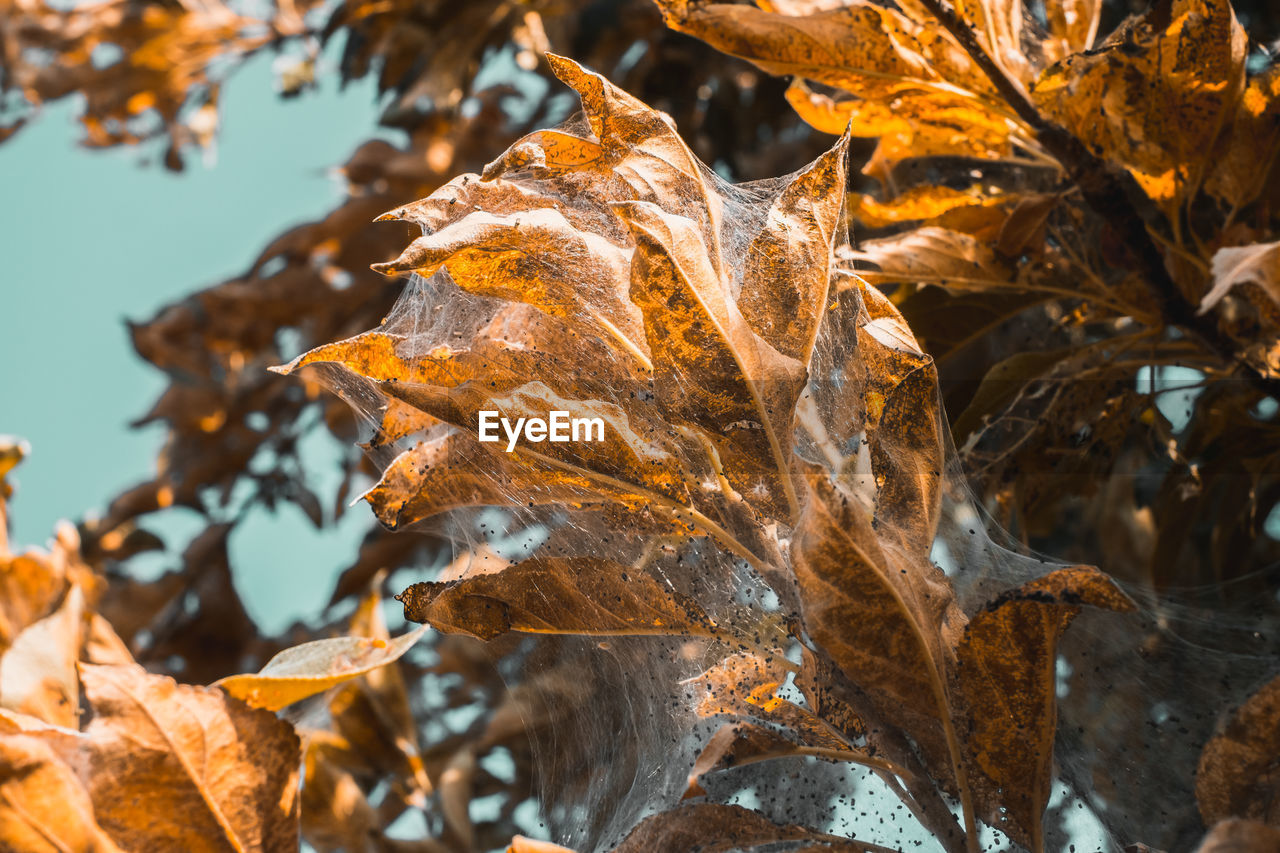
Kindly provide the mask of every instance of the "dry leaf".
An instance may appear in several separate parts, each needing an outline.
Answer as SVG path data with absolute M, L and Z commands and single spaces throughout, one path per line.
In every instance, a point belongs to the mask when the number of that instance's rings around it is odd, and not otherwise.
M 601 635 L 656 635 L 717 636 L 717 629 L 697 603 L 679 593 L 663 587 L 648 574 L 596 557 L 531 559 L 497 572 L 444 583 L 418 583 L 396 597 L 404 603 L 406 620 L 428 623 L 440 631 L 465 633 L 487 641 L 509 631 Z
M 1194 853 L 1269 853 L 1280 847 L 1280 830 L 1255 821 L 1236 818 L 1229 818 L 1214 824 Z
M 1280 826 L 1280 784 L 1275 775 L 1275 760 L 1280 751 L 1280 678 L 1275 678 L 1266 684 L 1237 709 L 1204 748 L 1196 774 L 1196 796 L 1204 823 L 1211 826 L 1230 817 L 1248 818 L 1269 824 L 1274 827 Z
M 0 707 L 31 715 L 56 726 L 76 727 L 79 713 L 79 683 L 76 666 L 80 653 L 85 625 L 84 596 L 78 586 L 71 586 L 58 610 L 26 628 L 0 658 Z
M 95 822 L 93 805 L 84 787 L 70 767 L 63 763 L 50 745 L 38 737 L 0 733 L 0 848 L 20 853 L 121 853 L 119 849 Z
M 963 721 L 961 732 L 969 758 L 977 772 L 972 776 L 979 802 L 985 804 L 991 824 L 1031 850 L 1043 849 L 1041 818 L 1048 802 L 1053 774 L 1053 750 L 1057 728 L 1056 666 L 1060 636 L 1083 606 L 1128 613 L 1136 606 L 1106 575 L 1091 567 L 1062 568 L 1000 596 L 969 620 L 957 651 L 956 690 Z
M 1226 0 L 1174 0 L 1168 26 L 1158 32 L 1147 22 L 1138 23 L 1119 38 L 1089 53 L 1072 56 L 1048 70 L 1036 81 L 1033 94 L 1037 106 L 1048 116 L 1068 128 L 1096 153 L 1128 168 L 1151 198 L 1171 209 L 1201 177 L 1220 131 L 1231 116 L 1244 85 L 1247 37 Z
M 428 628 L 424 625 L 391 641 L 376 637 L 345 637 L 317 640 L 287 649 L 274 656 L 259 672 L 225 677 L 213 684 L 252 707 L 275 711 L 397 660 L 422 638 Z
M 1244 284 L 1257 284 L 1273 302 L 1280 306 L 1280 242 L 1223 248 L 1214 253 L 1211 266 L 1212 286 L 1200 302 L 1199 313 L 1204 314 L 1214 307 L 1231 290 Z
M 299 742 L 291 727 L 265 710 L 252 709 L 217 689 L 180 685 L 167 677 L 150 675 L 137 666 L 85 666 L 80 667 L 82 680 L 94 717 L 85 733 L 88 739 L 88 786 L 98 821 L 115 842 L 125 849 L 146 849 L 177 844 L 190 851 L 262 850 L 268 852 L 296 850 L 298 829 L 298 790 Z

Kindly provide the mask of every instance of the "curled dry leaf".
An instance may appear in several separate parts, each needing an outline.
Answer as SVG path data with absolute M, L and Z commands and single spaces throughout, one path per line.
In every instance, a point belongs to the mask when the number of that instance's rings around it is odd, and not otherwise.
M 259 672 L 225 677 L 213 684 L 253 707 L 274 711 L 396 661 L 421 639 L 428 627 L 424 625 L 392 640 L 375 637 L 345 637 L 317 640 L 287 649 L 274 656 Z
M 968 622 L 958 649 L 955 690 L 962 720 L 961 729 L 978 799 L 991 823 L 1031 850 L 1043 849 L 1041 819 L 1049 798 L 1057 720 L 1056 668 L 1058 640 L 1083 606 L 1121 612 L 1134 611 L 1135 605 L 1106 575 L 1092 567 L 1062 568 L 1002 595 L 979 612 Z
M 1275 770 L 1276 755 L 1280 755 L 1280 676 L 1268 682 L 1231 715 L 1219 732 L 1205 745 L 1196 774 L 1196 797 L 1206 826 L 1231 817 L 1251 818 L 1280 828 L 1280 783 Z
M 264 710 L 251 708 L 218 689 L 178 684 L 168 677 L 149 675 L 140 667 L 85 665 L 80 674 L 94 717 L 86 731 L 88 775 L 87 785 L 100 826 L 124 849 L 154 849 L 176 845 L 190 851 L 293 851 L 297 846 L 299 742 L 290 725 Z
M 586 557 L 567 558 L 536 558 L 519 563 L 492 574 L 483 574 L 443 583 L 417 583 L 396 597 L 404 604 L 407 620 L 425 622 L 442 631 L 466 633 L 486 641 L 510 631 L 561 634 L 618 635 L 656 634 L 713 637 L 719 634 L 715 625 L 695 601 L 663 586 L 647 574 L 605 559 Z

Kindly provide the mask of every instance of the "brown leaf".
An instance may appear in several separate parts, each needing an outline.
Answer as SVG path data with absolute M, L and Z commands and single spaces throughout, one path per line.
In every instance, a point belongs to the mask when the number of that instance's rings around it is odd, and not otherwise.
M 988 91 L 991 85 L 943 28 L 919 24 L 896 10 L 866 5 L 819 11 L 802 15 L 781 15 L 746 6 L 678 0 L 663 0 L 659 3 L 671 28 L 690 34 L 729 54 L 749 60 L 771 74 L 802 77 L 852 92 L 868 100 L 892 101 L 893 97 L 926 94 L 939 106 L 954 102 L 981 108 L 979 94 Z
M 742 807 L 707 803 L 690 803 L 647 817 L 637 825 L 619 845 L 613 849 L 613 853 L 684 853 L 695 849 L 703 853 L 724 853 L 776 842 L 807 842 L 812 845 L 804 849 L 856 852 L 884 850 L 876 845 L 867 845 L 814 832 L 801 826 L 776 824 L 759 814 Z
M 37 737 L 0 733 L 0 849 L 29 853 L 120 853 L 120 848 L 103 832 L 94 819 L 94 809 L 87 792 L 71 768 L 62 762 L 48 743 Z
M 805 365 L 779 352 L 750 329 L 716 270 L 717 259 L 688 219 L 670 214 L 647 201 L 613 204 L 613 210 L 628 224 L 638 244 L 632 268 L 631 296 L 644 314 L 645 332 L 655 361 L 654 390 L 659 404 L 670 417 L 698 425 L 718 447 L 725 477 L 738 493 L 770 517 L 787 520 L 795 515 L 797 504 L 789 473 L 789 443 L 793 410 L 805 378 Z
M 736 304 L 749 326 L 768 343 L 784 355 L 808 364 L 826 302 L 834 247 L 841 242 L 839 230 L 847 174 L 848 136 L 798 173 L 772 205 L 760 233 L 748 246 L 742 288 Z
M 1239 101 L 1232 121 L 1219 140 L 1205 185 L 1205 190 L 1236 208 L 1241 208 L 1258 198 L 1267 186 L 1266 176 L 1274 174 L 1276 161 L 1280 156 L 1280 66 L 1274 65 L 1250 79 Z
M 1196 849 L 1195 853 L 1269 853 L 1280 848 L 1280 830 L 1255 821 L 1236 818 L 1229 818 L 1215 823 Z
M 870 697 L 885 718 L 892 720 L 920 743 L 925 752 L 945 770 L 954 737 L 946 693 L 946 675 L 953 655 L 948 638 L 961 630 L 964 621 L 945 576 L 925 558 L 882 549 L 867 508 L 828 480 L 825 473 L 809 473 L 809 496 L 792 544 L 793 563 L 800 591 L 802 617 L 808 634 L 831 655 L 844 674 Z
M 346 851 L 350 853 L 378 853 L 376 842 L 379 832 L 378 816 L 353 775 L 329 759 L 327 751 L 313 743 L 308 745 L 305 756 L 301 806 L 302 834 L 308 843 L 322 851 Z
M 1280 754 L 1280 676 L 1266 684 L 1238 708 L 1205 746 L 1196 773 L 1196 796 L 1205 825 L 1211 825 L 1230 817 L 1248 818 L 1280 827 L 1280 781 L 1275 768 L 1276 756 Z
M 646 573 L 604 559 L 589 557 L 530 559 L 494 573 L 478 575 L 446 583 L 419 583 L 408 588 L 396 598 L 404 603 L 406 620 L 429 623 L 440 631 L 465 633 L 488 641 L 509 631 L 540 633 L 603 635 L 653 635 L 716 636 L 719 630 L 696 602 L 663 586 Z
M 1136 606 L 1105 574 L 1089 566 L 1059 569 L 1002 595 L 970 619 L 959 646 L 956 673 L 957 705 L 961 715 L 961 735 L 975 773 L 971 775 L 980 808 L 985 808 L 989 823 L 1033 851 L 1043 849 L 1041 817 L 1048 802 L 1053 775 L 1053 749 L 1057 727 L 1056 676 L 1057 646 L 1062 633 L 1084 606 L 1128 613 Z
M 289 725 L 265 710 L 252 709 L 218 689 L 176 684 L 171 678 L 147 674 L 141 667 L 81 665 L 82 682 L 95 716 L 86 731 L 89 742 L 88 785 L 99 823 L 125 849 L 150 849 L 178 844 L 190 851 L 260 850 L 270 852 L 296 850 L 298 829 L 297 787 L 300 743 Z

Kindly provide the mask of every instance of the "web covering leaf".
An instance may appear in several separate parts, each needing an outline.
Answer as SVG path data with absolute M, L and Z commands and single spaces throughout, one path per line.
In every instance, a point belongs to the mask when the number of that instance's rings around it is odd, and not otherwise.
M 896 844 L 925 831 L 947 850 L 976 849 L 981 823 L 1029 849 L 1053 848 L 1066 832 L 1064 820 L 1041 820 L 1053 790 L 1059 659 L 1062 631 L 1086 608 L 1131 677 L 1162 670 L 1135 653 L 1138 638 L 1155 628 L 1131 597 L 1095 568 L 1049 565 L 990 535 L 956 465 L 932 364 L 892 303 L 842 265 L 846 138 L 805 168 L 782 178 L 732 186 L 695 159 L 668 118 L 571 61 L 554 57 L 553 68 L 582 97 L 583 115 L 522 139 L 487 167 L 387 216 L 420 225 L 424 234 L 380 271 L 413 275 L 399 303 L 378 329 L 310 351 L 283 370 L 311 369 L 374 426 L 365 447 L 384 475 L 364 496 L 384 524 L 440 533 L 456 544 L 451 572 L 402 595 L 409 617 L 486 639 L 514 632 L 531 635 L 499 663 L 537 725 L 541 793 L 555 839 L 583 850 L 615 847 L 648 814 L 670 808 L 686 793 L 726 803 L 750 791 L 770 820 Z M 780 736 L 779 761 L 806 761 L 806 784 L 779 790 L 775 762 L 758 762 L 689 784 L 700 753 L 725 716 L 752 718 Z M 481 412 L 493 409 L 508 419 L 548 418 L 554 410 L 605 423 L 599 442 L 480 442 Z M 1115 808 L 1117 832 L 1146 829 L 1128 809 L 1134 791 L 1079 788 L 1088 761 L 1064 764 L 1080 795 Z M 878 838 L 847 818 L 854 792 L 896 818 L 895 794 L 913 815 Z M 1113 699 L 1082 664 L 1089 650 L 1068 650 L 1075 707 Z M 859 778 L 818 759 L 849 762 L 867 773 Z M 1177 790 L 1166 814 L 1195 807 Z M 1152 737 L 1138 761 L 1170 746 Z M 829 838 L 768 832 L 760 840 Z M 996 714 L 1019 724 L 989 725 Z M 645 839 L 663 830 L 648 820 Z

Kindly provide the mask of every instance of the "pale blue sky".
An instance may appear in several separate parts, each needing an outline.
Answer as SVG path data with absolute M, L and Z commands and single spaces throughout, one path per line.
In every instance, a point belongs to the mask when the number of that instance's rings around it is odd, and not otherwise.
M 150 475 L 163 429 L 130 430 L 127 423 L 145 413 L 164 385 L 164 376 L 135 356 L 123 320 L 147 320 L 160 306 L 243 270 L 271 238 L 291 225 L 323 215 L 339 200 L 343 186 L 328 171 L 374 132 L 377 111 L 371 79 L 338 91 L 335 75 L 321 75 L 321 89 L 284 102 L 274 93 L 270 55 L 254 58 L 224 85 L 216 164 L 206 167 L 196 153 L 182 174 L 169 173 L 158 164 L 159 148 L 88 151 L 77 146 L 76 103 L 55 103 L 0 150 L 0 432 L 27 438 L 33 455 L 15 472 L 19 490 L 13 509 L 13 542 L 43 545 L 56 521 L 102 509 L 115 492 Z M 277 515 L 251 519 L 232 541 L 237 584 L 251 611 L 269 631 L 295 618 L 318 615 L 331 590 L 332 575 L 354 550 L 334 545 L 334 536 L 350 542 L 367 519 L 367 509 L 355 507 L 338 533 L 321 537 L 291 505 Z

